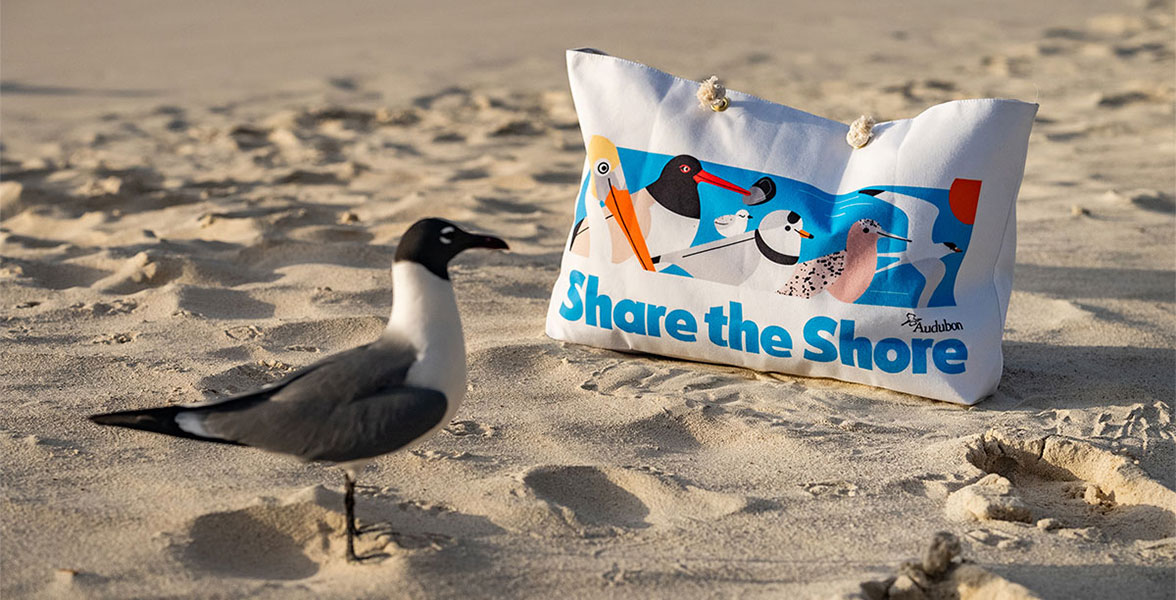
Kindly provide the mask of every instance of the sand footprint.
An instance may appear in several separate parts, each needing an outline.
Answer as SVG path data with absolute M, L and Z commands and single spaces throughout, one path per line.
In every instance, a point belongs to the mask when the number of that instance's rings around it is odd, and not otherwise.
M 679 522 L 693 520 L 710 520 L 748 509 L 751 503 L 746 497 L 706 490 L 668 475 L 630 468 L 599 466 L 545 465 L 532 468 L 521 479 L 531 494 L 548 505 L 549 509 L 582 535 L 588 536 L 616 534 L 626 530 L 671 526 Z
M 1067 538 L 1094 540 L 1105 537 L 1124 540 L 1153 540 L 1176 535 L 1176 493 L 1150 478 L 1127 457 L 1117 455 L 1082 440 L 1056 435 L 1041 436 L 1018 431 L 992 430 L 970 442 L 966 449 L 966 460 L 986 474 L 977 481 L 955 491 L 947 498 L 945 509 L 950 518 L 965 521 L 1011 521 L 1037 524 L 1041 529 L 1056 530 Z

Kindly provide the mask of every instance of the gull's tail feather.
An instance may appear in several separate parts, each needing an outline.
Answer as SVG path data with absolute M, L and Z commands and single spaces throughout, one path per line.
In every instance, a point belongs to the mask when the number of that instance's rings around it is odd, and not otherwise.
M 204 441 L 236 445 L 241 445 L 233 441 L 199 435 L 186 430 L 182 428 L 176 417 L 182 413 L 191 411 L 190 407 L 171 406 L 154 408 L 92 415 L 88 418 L 96 424 L 123 427 L 168 435 Z

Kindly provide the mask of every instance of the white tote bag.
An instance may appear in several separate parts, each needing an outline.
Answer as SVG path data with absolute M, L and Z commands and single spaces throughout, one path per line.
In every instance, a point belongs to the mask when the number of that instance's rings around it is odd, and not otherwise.
M 856 149 L 846 142 L 848 126 L 731 90 L 722 112 L 701 107 L 696 96 L 700 84 L 591 50 L 572 50 L 567 55 L 571 89 L 587 151 L 583 180 L 575 201 L 573 222 L 549 308 L 546 332 L 556 340 L 861 383 L 962 404 L 974 404 L 995 390 L 1002 371 L 1001 337 L 1011 290 L 1015 247 L 1015 200 L 1023 175 L 1028 139 L 1037 105 L 1013 100 L 984 99 L 953 101 L 929 108 L 914 118 L 877 124 L 867 145 Z

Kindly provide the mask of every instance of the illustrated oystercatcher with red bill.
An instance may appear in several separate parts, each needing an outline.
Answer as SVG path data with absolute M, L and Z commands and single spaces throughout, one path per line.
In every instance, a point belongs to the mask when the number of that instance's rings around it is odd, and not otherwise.
M 629 196 L 632 209 L 619 214 L 605 214 L 612 239 L 629 239 L 627 246 L 646 249 L 648 256 L 663 254 L 687 248 L 693 243 L 699 227 L 702 210 L 702 198 L 698 187 L 703 183 L 741 194 L 745 205 L 758 205 L 773 199 L 776 187 L 770 178 L 762 177 L 749 190 L 734 184 L 705 170 L 698 159 L 689 155 L 678 155 L 669 160 L 656 180 Z M 585 219 L 574 228 L 571 250 L 576 251 L 575 238 L 589 231 L 591 219 Z M 631 256 L 617 256 L 614 252 L 613 261 L 619 262 Z
M 752 195 L 750 191 L 706 171 L 698 159 L 688 155 L 680 155 L 673 158 L 664 166 L 658 179 L 632 195 L 638 215 L 648 214 L 648 222 L 640 224 L 651 257 L 689 247 L 693 243 L 699 227 L 702 210 L 702 202 L 699 186 L 704 183 L 746 196 Z

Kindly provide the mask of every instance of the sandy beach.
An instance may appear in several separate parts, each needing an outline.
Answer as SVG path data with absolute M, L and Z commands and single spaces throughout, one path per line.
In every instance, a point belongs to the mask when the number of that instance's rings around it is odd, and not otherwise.
M 634 6 L 612 1 L 556 8 L 541 2 L 158 3 L 140 0 L 95 4 L 61 1 L 3 4 L 0 37 L 0 596 L 7 598 L 598 598 L 896 598 L 904 584 L 908 598 L 1176 598 L 1176 32 L 1172 2 L 909 3 L 678 3 Z M 607 351 L 549 340 L 543 324 L 582 176 L 585 148 L 566 82 L 563 49 L 588 45 L 695 80 L 717 74 L 732 88 L 847 123 L 867 112 L 881 121 L 912 117 L 933 104 L 958 98 L 1005 97 L 1040 103 L 1020 197 L 1016 277 L 1004 339 L 1005 371 L 996 395 L 970 408 L 858 385 Z M 451 267 L 467 338 L 470 389 L 454 423 L 421 447 L 377 459 L 363 474 L 358 499 L 363 548 L 389 557 L 356 565 L 343 561 L 341 471 L 252 450 L 100 427 L 85 419 L 93 413 L 213 400 L 255 387 L 380 335 L 393 302 L 390 266 L 399 236 L 425 215 L 443 217 L 508 240 L 512 253 L 463 253 Z M 930 583 L 910 567 L 940 530 L 956 535 L 965 564 Z

